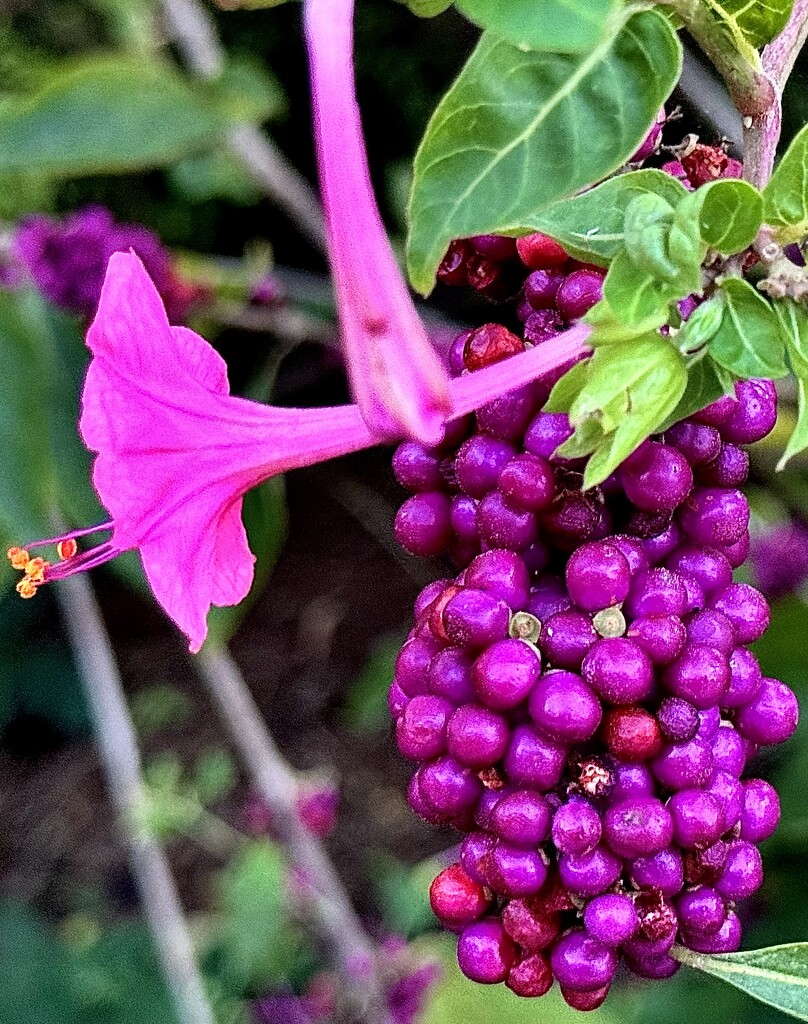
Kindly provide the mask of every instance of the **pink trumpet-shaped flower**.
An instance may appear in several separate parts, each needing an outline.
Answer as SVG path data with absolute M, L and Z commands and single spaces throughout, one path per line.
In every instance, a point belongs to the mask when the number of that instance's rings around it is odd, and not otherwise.
M 387 436 L 408 436 L 428 444 L 437 442 L 450 407 L 448 373 L 429 341 L 397 264 L 373 194 L 355 92 L 353 64 L 353 0 L 305 0 L 305 24 L 310 64 L 318 161 L 330 257 L 349 376 L 354 397 L 372 431 Z
M 381 438 L 370 431 L 356 405 L 311 409 L 275 408 L 230 395 L 224 361 L 205 340 L 187 328 L 170 326 L 159 294 L 135 253 L 116 253 L 110 259 L 96 317 L 86 339 L 93 356 L 84 384 L 80 430 L 87 447 L 96 453 L 92 481 L 111 519 L 102 525 L 8 550 L 13 567 L 25 572 L 16 589 L 24 597 L 32 597 L 40 585 L 102 564 L 128 549 L 138 549 L 151 590 L 168 615 L 188 637 L 191 651 L 199 651 L 206 637 L 206 617 L 211 605 L 239 604 L 251 587 L 254 561 L 241 519 L 242 497 L 249 489 L 277 474 L 381 443 Z M 584 353 L 589 328 L 582 325 L 537 348 L 451 382 L 452 416 L 462 415 Z M 26 549 L 55 544 L 61 562 L 52 564 Z M 79 554 L 78 539 L 103 532 L 110 536 L 102 543 Z

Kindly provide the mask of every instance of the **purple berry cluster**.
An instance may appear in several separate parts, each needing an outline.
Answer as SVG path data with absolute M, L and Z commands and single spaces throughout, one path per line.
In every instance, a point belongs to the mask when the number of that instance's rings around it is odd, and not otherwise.
M 757 844 L 772 834 L 779 820 L 779 797 L 767 781 L 743 776 L 759 747 L 787 741 L 798 724 L 796 696 L 782 682 L 764 677 L 749 647 L 767 629 L 770 609 L 759 591 L 732 578 L 749 551 L 749 509 L 741 488 L 749 471 L 745 446 L 765 436 L 775 424 L 776 396 L 770 381 L 738 383 L 735 392 L 642 444 L 604 485 L 582 491 L 582 462 L 553 455 L 572 430 L 565 415 L 542 412 L 549 381 L 518 389 L 450 427 L 441 446 L 431 450 L 407 441 L 394 454 L 394 473 L 412 494 L 396 515 L 396 537 L 407 551 L 420 555 L 452 554 L 460 575 L 429 584 L 416 599 L 413 628 L 398 657 L 389 699 L 400 752 L 418 764 L 407 795 L 414 810 L 429 823 L 453 825 L 465 833 L 459 861 L 437 875 L 430 890 L 434 913 L 458 938 L 458 963 L 470 980 L 504 984 L 521 996 L 541 996 L 557 981 L 568 1004 L 585 1011 L 603 1003 L 620 960 L 638 976 L 662 979 L 675 973 L 674 942 L 705 953 L 736 950 L 742 937 L 736 904 L 758 890 L 764 876 Z M 461 336 L 450 352 L 453 372 L 468 372 L 519 351 L 525 341 L 499 325 L 489 324 Z M 533 235 L 519 250 L 540 253 L 549 241 Z

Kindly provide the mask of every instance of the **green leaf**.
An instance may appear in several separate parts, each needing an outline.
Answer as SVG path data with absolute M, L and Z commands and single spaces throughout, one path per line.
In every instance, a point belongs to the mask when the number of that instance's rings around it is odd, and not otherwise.
M 417 154 L 409 212 L 408 271 L 414 287 L 425 294 L 431 289 L 437 267 L 451 239 L 493 231 L 520 232 L 541 209 L 614 171 L 637 148 L 679 76 L 682 47 L 666 19 L 651 9 L 627 14 L 616 32 L 585 56 L 525 52 L 487 32 L 435 112 Z M 607 109 L 613 114 L 609 130 L 598 130 Z
M 0 113 L 0 174 L 20 174 L 35 168 L 39 174 L 70 176 L 123 172 L 166 164 L 216 141 L 224 122 L 213 104 L 165 65 L 122 58 L 102 58 L 95 57 L 75 63 L 32 97 Z
M 281 117 L 287 111 L 287 101 L 281 85 L 263 61 L 244 56 L 228 57 L 220 77 L 209 85 L 211 95 L 223 117 L 229 120 L 252 122 L 256 123 Z
M 626 211 L 634 199 L 646 195 L 658 196 L 674 207 L 687 195 L 685 188 L 677 179 L 659 170 L 647 169 L 618 175 L 579 195 L 550 205 L 527 219 L 523 227 L 536 231 L 541 231 L 558 241 L 574 258 L 607 266 L 625 244 L 624 224 Z
M 702 240 L 710 247 L 725 255 L 740 252 L 753 243 L 763 221 L 763 199 L 761 194 L 753 185 L 738 179 L 721 179 L 706 184 L 686 196 L 677 210 L 677 216 L 697 222 Z
M 696 307 L 688 319 L 672 338 L 673 342 L 683 355 L 690 356 L 702 349 L 714 336 L 720 327 L 724 313 L 723 302 L 719 299 L 711 299 Z
M 808 233 L 808 190 L 805 185 L 808 174 L 808 124 L 795 136 L 763 191 L 764 207 L 763 218 L 766 223 L 776 229 L 775 234 L 778 240 L 783 243 L 798 241 Z
M 728 26 L 733 38 L 742 40 L 747 46 L 756 49 L 761 47 L 776 37 L 786 25 L 795 0 L 735 0 L 704 0 L 716 18 Z
M 802 1021 L 808 1021 L 808 942 L 775 946 L 756 950 L 709 956 L 695 953 L 682 947 L 673 947 L 673 955 L 687 966 L 721 979 L 760 1001 Z
M 626 249 L 614 259 L 604 282 L 604 298 L 620 320 L 628 326 L 636 326 L 655 321 L 667 320 L 668 304 L 674 299 L 684 297 L 693 291 L 692 278 L 679 285 L 658 280 L 651 272 L 638 269 Z
M 718 364 L 741 378 L 777 378 L 785 376 L 788 371 L 784 361 L 785 347 L 778 320 L 771 306 L 751 285 L 741 278 L 728 278 L 722 284 L 720 293 L 723 297 L 725 306 L 721 325 L 710 342 L 709 354 Z
M 775 312 L 779 321 L 789 361 L 797 382 L 797 423 L 777 467 L 781 471 L 793 456 L 808 448 L 808 317 L 803 307 L 792 301 L 783 301 L 775 304 Z
M 602 39 L 612 18 L 621 5 L 613 0 L 530 0 L 457 0 L 457 7 L 472 21 L 484 29 L 488 29 L 521 48 L 562 53 L 584 53 L 594 48 Z
M 0 906 L 0 929 L 3 939 L 0 943 L 0 975 L 2 979 L 3 997 L 0 1001 L 0 1024 L 74 1024 L 74 1009 L 65 998 L 65 989 L 69 976 L 59 944 L 51 931 L 32 910 L 21 904 L 8 902 Z
M 589 429 L 590 438 L 596 440 L 591 421 L 599 425 L 603 434 L 586 468 L 584 479 L 585 489 L 598 485 L 646 438 L 654 432 L 678 404 L 687 384 L 687 374 L 682 357 L 668 341 L 655 333 L 628 343 L 597 348 L 588 363 L 588 379 L 570 408 L 570 419 L 578 432 Z
M 350 731 L 359 734 L 375 732 L 389 727 L 389 713 L 387 703 L 387 694 L 394 675 L 396 658 L 406 635 L 397 633 L 383 638 L 373 647 L 356 679 L 352 683 L 348 691 L 341 715 L 342 720 Z

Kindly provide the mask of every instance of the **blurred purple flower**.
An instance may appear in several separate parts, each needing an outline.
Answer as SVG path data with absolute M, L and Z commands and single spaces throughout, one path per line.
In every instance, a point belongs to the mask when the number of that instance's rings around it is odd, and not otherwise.
M 389 989 L 387 1000 L 389 1013 L 393 1024 L 415 1024 L 424 1009 L 426 999 L 430 990 L 441 978 L 441 966 L 436 962 L 425 962 L 397 980 Z
M 290 995 L 269 995 L 257 1001 L 252 1004 L 252 1012 L 256 1024 L 311 1024 L 312 1019 L 304 1008 L 304 1003 L 301 998 Z
M 155 233 L 142 225 L 117 223 L 108 209 L 99 205 L 91 205 L 75 211 L 62 222 L 43 215 L 32 215 L 21 222 L 12 243 L 12 254 L 26 269 L 45 298 L 62 309 L 88 317 L 94 315 L 99 299 L 109 258 L 114 252 L 135 250 L 164 299 L 170 320 L 176 323 L 184 320 L 192 303 L 199 298 L 199 290 L 178 279 L 173 267 L 171 257 Z
M 787 522 L 778 525 L 767 531 L 753 536 L 750 551 L 750 563 L 756 585 L 768 599 L 774 600 L 792 593 L 803 585 L 808 577 L 808 529 L 794 522 Z

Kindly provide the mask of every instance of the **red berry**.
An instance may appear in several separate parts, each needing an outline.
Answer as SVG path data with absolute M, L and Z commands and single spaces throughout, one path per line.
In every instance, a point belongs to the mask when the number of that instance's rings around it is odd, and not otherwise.
M 523 263 L 531 270 L 550 269 L 562 268 L 567 262 L 567 254 L 561 246 L 547 235 L 538 232 L 533 234 L 517 239 L 516 244 L 518 254 Z
M 465 285 L 467 281 L 466 261 L 473 251 L 469 243 L 464 240 L 454 240 L 450 245 L 437 270 L 437 279 L 444 284 L 455 286 Z
M 720 148 L 699 144 L 686 156 L 682 157 L 681 161 L 690 182 L 695 188 L 723 176 L 729 159 L 726 153 Z
M 656 756 L 661 751 L 664 740 L 656 718 L 645 709 L 636 706 L 612 708 L 605 716 L 602 727 L 603 739 L 610 753 L 620 761 L 632 763 L 646 761 Z
M 442 922 L 452 925 L 465 925 L 480 918 L 489 906 L 490 899 L 483 886 L 471 879 L 460 864 L 456 863 L 449 866 L 436 876 L 430 887 L 430 902 L 434 913 Z
M 500 324 L 489 323 L 473 330 L 468 337 L 464 350 L 464 362 L 467 369 L 472 371 L 480 369 L 513 355 L 523 352 L 525 348 L 524 341 Z
M 505 983 L 507 987 L 517 995 L 524 997 L 538 997 L 547 993 L 553 984 L 553 974 L 548 958 L 540 953 L 536 953 L 523 959 L 511 969 Z
M 582 1011 L 591 1011 L 600 1007 L 605 1000 L 608 994 L 610 986 L 606 985 L 599 989 L 584 992 L 578 991 L 572 991 L 561 987 L 561 994 L 568 1005 L 577 1010 Z

